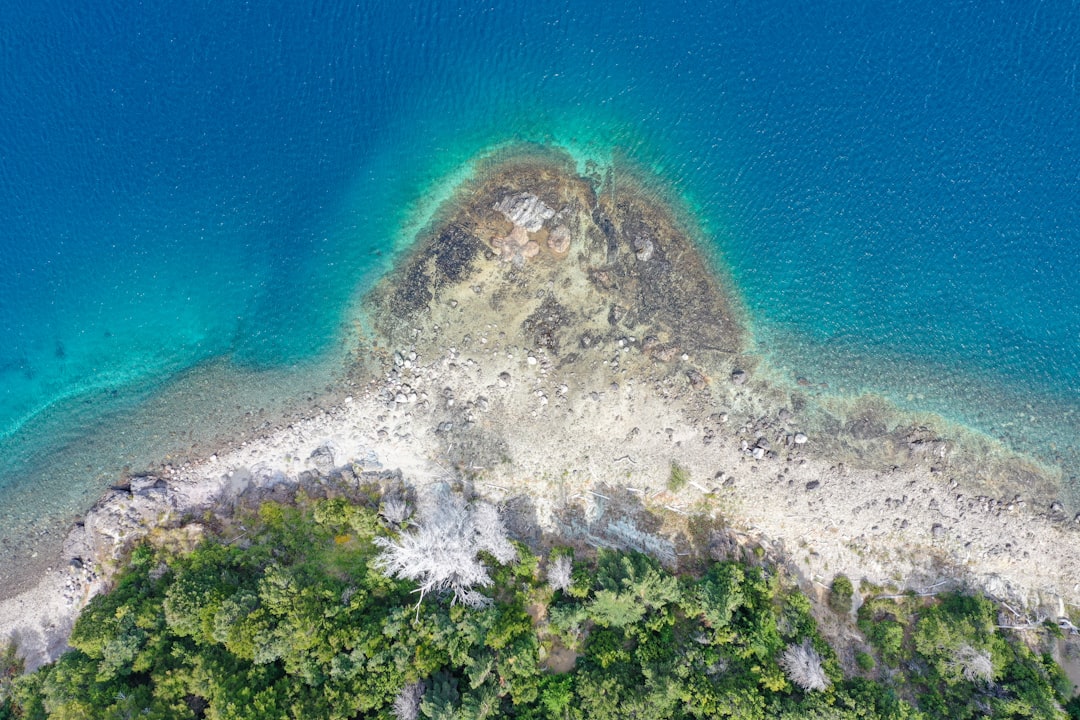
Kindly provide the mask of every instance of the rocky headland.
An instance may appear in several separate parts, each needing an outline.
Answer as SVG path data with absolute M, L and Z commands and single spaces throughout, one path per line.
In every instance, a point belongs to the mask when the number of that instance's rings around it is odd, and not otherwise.
M 1005 451 L 989 440 L 931 418 L 915 420 L 877 399 L 837 400 L 809 381 L 779 379 L 747 350 L 745 324 L 735 295 L 692 241 L 696 231 L 664 198 L 632 173 L 585 167 L 556 151 L 528 148 L 484 158 L 365 301 L 367 320 L 357 364 L 316 413 L 190 464 L 152 468 L 108 492 L 69 535 L 61 556 L 37 586 L 0 602 L 0 631 L 15 638 L 32 667 L 60 653 L 77 610 L 107 583 L 110 570 L 132 541 L 160 528 L 194 541 L 210 513 L 227 513 L 240 497 L 267 496 L 296 485 L 353 484 L 394 476 L 419 486 L 448 478 L 501 504 L 516 535 L 539 544 L 552 537 L 585 546 L 646 550 L 673 568 L 690 568 L 704 558 L 764 558 L 785 564 L 812 596 L 838 573 L 882 587 L 921 592 L 976 587 L 1014 608 L 1016 619 L 1072 622 L 1080 608 L 1080 523 L 1061 504 L 1061 479 L 1051 470 Z

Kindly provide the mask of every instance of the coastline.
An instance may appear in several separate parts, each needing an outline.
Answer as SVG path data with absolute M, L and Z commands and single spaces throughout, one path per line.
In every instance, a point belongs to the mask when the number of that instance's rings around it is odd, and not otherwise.
M 56 655 L 80 606 L 107 585 L 109 566 L 132 540 L 163 526 L 226 510 L 238 493 L 396 469 L 415 485 L 455 476 L 495 501 L 527 504 L 536 526 L 593 543 L 639 545 L 678 558 L 690 550 L 685 518 L 705 516 L 793 566 L 809 588 L 839 572 L 880 585 L 917 589 L 972 586 L 1008 602 L 1062 616 L 1080 608 L 1080 588 L 1069 575 L 1080 552 L 1080 529 L 1058 504 L 1061 477 L 943 424 L 920 421 L 872 397 L 830 406 L 805 388 L 775 382 L 761 358 L 748 354 L 737 301 L 694 245 L 694 236 L 665 205 L 632 181 L 612 188 L 599 168 L 582 176 L 574 160 L 557 152 L 527 152 L 482 159 L 364 302 L 371 333 L 355 368 L 302 418 L 272 422 L 251 439 L 236 440 L 214 453 L 132 477 L 130 488 L 110 490 L 68 536 L 38 585 L 10 583 L 0 597 L 0 637 L 15 633 L 31 666 Z M 680 490 L 667 487 L 674 462 L 690 479 Z M 527 193 L 541 201 L 517 213 L 526 203 L 504 203 Z

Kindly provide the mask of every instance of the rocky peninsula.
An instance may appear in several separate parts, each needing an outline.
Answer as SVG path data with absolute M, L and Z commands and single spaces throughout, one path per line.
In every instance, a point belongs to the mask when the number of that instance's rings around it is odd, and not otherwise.
M 643 550 L 675 570 L 703 559 L 766 557 L 789 566 L 811 597 L 838 573 L 876 586 L 921 592 L 974 587 L 1007 604 L 1016 624 L 1048 620 L 1070 627 L 1080 611 L 1080 524 L 1061 502 L 1061 478 L 1053 471 L 935 418 L 912 419 L 877 398 L 833 399 L 810 380 L 780 378 L 748 349 L 746 324 L 733 290 L 696 246 L 694 225 L 641 176 L 591 165 L 582 168 L 558 150 L 519 148 L 477 161 L 474 173 L 434 215 L 396 267 L 367 297 L 356 365 L 315 413 L 189 464 L 149 468 L 109 491 L 71 532 L 54 567 L 35 588 L 0 601 L 0 634 L 15 638 L 30 667 L 58 656 L 80 606 L 107 585 L 110 570 L 132 541 L 163 527 L 190 541 L 245 493 L 272 497 L 277 488 L 332 482 L 355 483 L 394 472 L 417 486 L 451 478 L 500 505 L 517 537 L 536 544 L 554 536 L 579 545 Z

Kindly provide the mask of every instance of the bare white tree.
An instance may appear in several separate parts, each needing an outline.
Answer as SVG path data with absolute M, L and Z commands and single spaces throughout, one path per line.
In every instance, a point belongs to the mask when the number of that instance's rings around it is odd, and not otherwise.
M 549 587 L 553 590 L 559 590 L 566 591 L 571 587 L 572 581 L 572 562 L 569 556 L 565 555 L 560 555 L 547 567 L 547 578 Z
M 422 680 L 404 686 L 399 692 L 392 705 L 394 714 L 397 720 L 416 720 L 419 716 L 420 706 L 425 690 L 425 684 Z
M 831 682 L 825 673 L 822 664 L 822 659 L 807 639 L 800 644 L 792 644 L 787 647 L 779 662 L 791 682 L 805 690 L 810 691 L 823 690 L 829 686 Z
M 454 601 L 475 608 L 488 606 L 492 601 L 473 588 L 489 586 L 491 582 L 487 569 L 478 556 L 481 551 L 489 553 L 501 564 L 516 559 L 516 551 L 506 536 L 506 530 L 495 508 L 483 501 L 476 501 L 470 505 L 444 487 L 437 490 L 430 502 L 426 503 L 419 520 L 411 531 L 401 533 L 397 539 L 376 538 L 375 542 L 384 549 L 374 562 L 388 576 L 411 580 L 417 583 L 421 601 L 427 593 L 453 591 Z
M 947 662 L 949 669 L 961 675 L 967 680 L 973 682 L 980 681 L 989 682 L 993 679 L 994 669 L 991 656 L 988 650 L 977 650 L 969 645 L 964 645 Z
M 472 504 L 472 522 L 476 535 L 476 545 L 478 549 L 488 552 L 501 564 L 507 564 L 517 559 L 517 551 L 507 537 L 507 531 L 497 509 L 489 503 L 477 501 Z

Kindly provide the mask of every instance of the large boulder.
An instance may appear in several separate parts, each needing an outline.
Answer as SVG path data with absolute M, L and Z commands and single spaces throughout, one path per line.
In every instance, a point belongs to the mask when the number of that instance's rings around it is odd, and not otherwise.
M 552 218 L 556 214 L 555 210 L 549 207 L 534 194 L 525 192 L 506 196 L 496 204 L 493 208 L 501 213 L 516 226 L 522 227 L 529 232 L 535 232 L 541 229 L 545 221 Z

